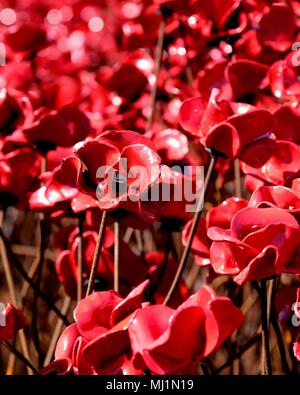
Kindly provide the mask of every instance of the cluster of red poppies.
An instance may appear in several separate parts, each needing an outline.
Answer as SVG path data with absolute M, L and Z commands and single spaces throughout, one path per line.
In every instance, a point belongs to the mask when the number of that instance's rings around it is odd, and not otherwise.
M 300 5 L 294 0 L 26 0 L 3 0 L 0 11 L 0 198 L 1 219 L 0 244 L 3 282 L 0 297 L 0 323 L 0 339 L 12 355 L 20 357 L 30 373 L 53 374 L 183 374 L 216 373 L 233 364 L 250 347 L 259 345 L 262 333 L 262 349 L 255 363 L 262 361 L 262 373 L 297 371 L 300 348 L 300 135 Z M 193 191 L 192 200 L 177 193 L 188 183 Z M 274 351 L 270 345 L 274 335 L 280 348 Z M 34 251 L 31 261 L 25 253 L 26 248 Z M 167 199 L 160 195 L 166 188 L 169 192 Z M 195 210 L 188 210 L 186 205 L 193 203 Z M 201 166 L 205 177 L 198 179 Z M 242 343 L 250 338 L 249 347 Z M 0 366 L 7 366 L 5 357 Z

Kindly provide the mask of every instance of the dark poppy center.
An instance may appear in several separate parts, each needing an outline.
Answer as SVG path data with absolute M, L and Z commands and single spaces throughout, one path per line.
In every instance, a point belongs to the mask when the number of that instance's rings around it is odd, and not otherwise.
M 52 142 L 44 140 L 38 140 L 40 141 L 36 141 L 35 144 L 36 148 L 42 153 L 47 153 L 49 151 L 54 150 L 56 149 L 56 145 Z

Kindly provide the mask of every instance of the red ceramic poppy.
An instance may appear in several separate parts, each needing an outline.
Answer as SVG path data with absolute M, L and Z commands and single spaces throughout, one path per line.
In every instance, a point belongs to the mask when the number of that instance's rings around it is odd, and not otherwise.
M 23 329 L 26 323 L 26 320 L 22 312 L 9 303 L 6 303 L 0 312 L 0 341 L 13 339 L 18 330 Z
M 24 93 L 13 90 L 8 91 L 4 87 L 0 92 L 0 132 L 3 137 L 10 134 L 17 128 L 23 125 L 28 124 L 33 121 L 33 111 L 32 106 L 28 97 Z
M 64 147 L 69 147 L 84 139 L 91 131 L 91 127 L 88 119 L 83 112 L 82 112 L 77 108 L 71 105 L 64 107 L 57 111 L 50 111 L 43 109 L 37 113 L 35 122 L 29 127 L 23 128 L 22 132 L 28 142 L 34 145 L 43 152 L 47 152 L 57 146 Z
M 84 356 L 90 363 L 96 371 L 102 374 L 143 374 L 142 369 L 136 369 L 132 363 L 131 358 L 131 352 L 128 331 L 134 311 L 142 307 L 142 295 L 148 285 L 148 282 L 144 282 L 130 293 L 129 295 L 114 308 L 111 314 L 111 329 L 102 334 L 101 334 L 88 343 L 84 349 Z
M 72 324 L 64 330 L 57 344 L 55 352 L 55 360 L 48 366 L 42 370 L 42 374 L 48 374 L 54 371 L 61 375 L 69 374 L 73 371 L 76 374 L 143 374 L 140 370 L 134 369 L 130 360 L 130 346 L 128 334 L 128 326 L 130 322 L 131 316 L 135 309 L 142 307 L 142 296 L 148 284 L 148 280 L 135 289 L 123 300 L 116 292 L 112 291 L 96 292 L 80 301 L 75 309 L 74 314 L 75 323 Z
M 283 140 L 277 140 L 275 150 L 267 162 L 260 168 L 254 168 L 245 164 L 242 165 L 243 172 L 247 175 L 248 179 L 246 177 L 246 185 L 252 192 L 257 186 L 256 179 L 261 185 L 265 184 L 274 185 L 285 185 L 289 186 L 295 178 L 299 177 L 300 171 L 300 148 L 294 143 Z
M 239 309 L 235 307 L 227 297 L 217 297 L 209 287 L 204 286 L 175 310 L 163 305 L 149 306 L 136 311 L 128 328 L 130 340 L 134 358 L 134 366 L 141 368 L 148 368 L 153 374 L 172 374 L 185 372 L 192 362 L 204 358 L 220 346 L 231 333 L 241 325 L 243 317 Z
M 259 167 L 268 160 L 275 148 L 275 138 L 274 134 L 277 128 L 276 122 L 273 116 L 267 110 L 257 109 L 244 104 L 232 103 L 219 99 L 220 90 L 213 89 L 210 100 L 207 106 L 202 102 L 201 98 L 195 98 L 183 103 L 180 116 L 183 121 L 183 127 L 189 132 L 198 136 L 202 144 L 211 149 L 230 159 L 234 159 L 238 157 L 244 162 L 251 164 L 254 167 Z
M 231 222 L 230 230 L 226 230 L 216 227 L 208 228 L 208 236 L 213 242 L 210 251 L 210 255 L 211 263 L 215 271 L 220 274 L 230 274 L 236 276 L 234 280 L 240 285 L 244 285 L 247 281 L 264 279 L 282 273 L 296 273 L 300 270 L 298 261 L 292 259 L 294 254 L 297 250 L 300 238 L 300 228 L 295 218 L 284 209 L 274 208 L 259 208 L 249 207 L 241 210 L 235 214 Z
M 29 148 L 23 148 L 0 156 L 0 201 L 3 206 L 15 205 L 17 204 L 20 208 L 28 205 L 29 194 L 38 187 L 39 183 L 40 165 L 40 157 L 36 152 Z
M 75 150 L 75 155 L 82 161 L 82 167 L 79 175 L 78 188 L 83 192 L 98 198 L 100 208 L 107 210 L 111 210 L 120 207 L 137 213 L 141 212 L 138 206 L 140 196 L 157 180 L 160 172 L 160 159 L 154 149 L 152 142 L 145 137 L 135 132 L 129 131 L 108 131 L 99 135 L 93 139 L 89 139 L 76 145 Z

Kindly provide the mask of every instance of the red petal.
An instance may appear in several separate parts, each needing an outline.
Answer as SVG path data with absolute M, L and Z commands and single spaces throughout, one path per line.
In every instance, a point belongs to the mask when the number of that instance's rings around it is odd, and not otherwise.
M 206 221 L 206 227 L 207 229 L 214 226 L 223 228 L 224 229 L 229 229 L 231 221 L 234 215 L 243 208 L 244 208 L 248 205 L 248 201 L 245 199 L 232 197 L 225 200 L 219 205 L 210 209 L 207 214 Z
M 168 327 L 170 318 L 174 312 L 174 310 L 166 306 L 160 305 L 153 305 L 139 310 L 134 314 L 131 325 L 129 327 L 129 334 L 133 353 L 142 353 L 145 348 L 151 347 L 153 342 L 163 334 Z
M 0 330 L 0 340 L 9 340 L 15 338 L 16 332 L 24 327 L 26 323 L 26 319 L 22 312 L 9 303 L 7 303 L 4 308 L 4 309 L 0 311 L 0 323 L 1 321 Z
M 232 88 L 233 94 L 233 99 L 236 101 L 250 94 L 256 94 L 259 87 L 266 75 L 269 68 L 263 64 L 250 60 L 243 59 L 239 59 L 234 62 L 230 63 L 228 67 L 228 77 Z
M 77 329 L 77 327 L 76 323 L 74 323 L 64 329 L 57 343 L 55 351 L 55 359 L 61 359 L 70 358 L 72 357 L 73 349 L 76 340 L 79 336 L 80 335 Z
M 273 224 L 282 224 L 293 227 L 298 228 L 298 224 L 294 217 L 287 212 L 286 210 L 274 208 L 256 208 L 251 207 L 240 210 L 234 217 L 232 221 L 231 226 L 232 235 L 237 238 L 241 240 L 245 237 L 250 233 L 268 225 Z
M 264 205 L 273 206 L 277 206 L 277 207 L 289 210 L 291 207 L 296 208 L 300 208 L 300 199 L 291 189 L 281 186 L 263 186 L 256 189 L 253 193 L 250 199 L 249 203 L 249 207 L 263 207 Z
M 207 236 L 206 231 L 206 223 L 204 218 L 201 218 L 197 229 L 196 234 L 193 240 L 191 249 L 192 253 L 204 258 L 209 258 L 209 247 L 210 249 L 211 242 Z M 182 233 L 182 241 L 183 245 L 186 245 L 190 232 L 192 224 L 192 221 L 189 221 L 185 226 Z
M 265 164 L 270 158 L 276 150 L 276 143 L 275 139 L 271 138 L 262 138 L 249 144 L 244 148 L 239 156 L 240 160 L 246 163 L 250 166 L 257 168 L 259 168 Z
M 74 152 L 77 157 L 79 157 L 86 167 L 90 178 L 96 185 L 97 173 L 98 169 L 103 167 L 103 170 L 107 169 L 111 167 L 119 161 L 120 155 L 119 151 L 113 146 L 106 143 L 101 143 L 96 140 L 87 140 L 87 141 L 79 143 L 75 146 Z M 104 177 L 104 170 L 102 175 L 100 176 Z
M 236 158 L 240 151 L 241 147 L 241 143 L 239 134 L 237 130 L 230 124 L 226 122 L 224 122 L 211 129 L 206 135 L 203 140 L 204 144 L 209 148 L 211 148 L 223 154 L 228 158 L 232 160 Z
M 55 373 L 58 375 L 62 375 L 62 376 L 71 374 L 72 373 L 72 369 L 73 367 L 71 359 L 67 358 L 63 358 L 61 359 L 57 359 L 49 364 L 49 365 L 43 368 L 39 373 L 42 375 L 48 375 Z
M 224 274 L 231 275 L 240 273 L 241 267 L 245 266 L 248 262 L 249 256 L 247 249 L 236 245 L 232 243 L 222 242 L 213 242 L 210 251 L 210 258 L 212 266 L 215 272 L 219 274 Z M 237 259 L 241 257 L 244 259 Z
M 199 136 L 200 127 L 205 109 L 205 104 L 201 97 L 196 97 L 185 100 L 181 106 L 179 115 L 180 119 L 180 123 L 183 129 L 194 135 Z
M 245 269 L 240 272 L 233 280 L 241 286 L 245 285 L 247 281 L 259 280 L 267 278 L 272 276 L 276 274 L 274 266 L 274 263 L 276 259 L 276 249 L 273 247 L 267 247 L 258 255 L 247 265 Z
M 91 340 L 97 336 L 107 331 L 110 327 L 110 315 L 113 310 L 122 299 L 115 291 L 105 291 L 103 292 L 96 292 L 89 296 L 79 302 L 74 311 L 74 318 L 77 324 L 78 330 L 82 336 L 88 340 Z
M 74 300 L 76 300 L 77 294 L 77 266 L 73 259 L 71 254 L 69 250 L 60 253 L 56 260 L 55 266 L 57 274 L 59 279 L 63 285 L 67 294 Z
M 100 142 L 107 143 L 114 146 L 121 152 L 125 147 L 137 144 L 147 145 L 146 146 L 151 149 L 155 152 L 155 146 L 151 140 L 145 136 L 133 131 L 129 130 L 110 130 L 102 133 L 96 137 L 96 140 Z
M 119 303 L 112 311 L 110 320 L 111 326 L 115 325 L 120 321 L 124 319 L 136 310 L 142 306 L 143 295 L 146 289 L 149 285 L 149 280 L 145 280 L 144 282 L 135 288 L 128 294 L 126 298 Z
M 83 351 L 83 354 L 85 358 L 91 366 L 98 371 L 103 374 L 112 374 L 113 372 L 109 370 L 110 366 L 114 366 L 114 370 L 115 368 L 114 363 L 117 358 L 117 361 L 119 357 L 130 351 L 130 345 L 128 333 L 127 329 L 130 321 L 130 318 L 123 321 L 119 322 L 119 324 L 103 334 L 97 337 L 86 345 Z
M 299 112 L 294 109 L 290 106 L 284 105 L 274 112 L 274 117 L 276 118 L 278 125 L 278 131 L 276 132 L 276 136 L 278 140 L 286 140 L 291 141 L 297 144 L 300 144 L 299 130 L 298 128 L 300 120 L 300 116 Z
M 274 117 L 269 111 L 262 109 L 255 109 L 242 114 L 232 116 L 227 119 L 227 122 L 234 126 L 238 132 L 241 142 L 241 144 L 243 147 L 253 142 L 258 139 L 265 138 L 272 134 L 272 133 L 276 133 L 277 125 Z
M 289 5 L 281 3 L 275 3 L 270 6 L 269 12 L 264 15 L 261 20 L 259 24 L 259 28 L 257 32 L 257 37 L 259 41 L 263 46 L 267 45 L 276 50 L 280 51 L 284 51 L 288 50 L 293 39 L 296 27 L 296 22 L 294 13 L 292 7 Z

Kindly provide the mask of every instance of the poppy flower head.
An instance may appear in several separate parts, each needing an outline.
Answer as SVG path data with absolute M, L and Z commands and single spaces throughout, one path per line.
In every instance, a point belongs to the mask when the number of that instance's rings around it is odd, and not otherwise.
M 93 139 L 89 139 L 75 146 L 75 154 L 81 161 L 83 165 L 79 177 L 78 187 L 82 192 L 97 196 L 100 208 L 105 209 L 113 209 L 120 207 L 139 212 L 139 209 L 136 204 L 140 195 L 144 193 L 157 179 L 160 173 L 160 164 L 161 160 L 157 153 L 151 141 L 145 137 L 135 132 L 129 131 L 108 131 L 99 135 Z
M 26 324 L 26 319 L 22 312 L 9 303 L 5 304 L 1 303 L 0 318 L 0 340 L 10 340 L 14 338 L 18 330 L 23 329 Z
M 212 227 L 208 229 L 208 236 L 213 242 L 210 249 L 210 257 L 213 268 L 217 273 L 230 274 L 236 274 L 235 280 L 238 284 L 243 285 L 250 280 L 258 280 L 270 277 L 280 273 L 295 273 L 298 269 L 298 265 L 297 260 L 292 259 L 297 247 L 300 235 L 298 221 L 286 210 L 275 207 L 262 208 L 246 207 L 236 213 L 233 217 L 230 225 L 230 229 L 226 230 L 216 227 Z

